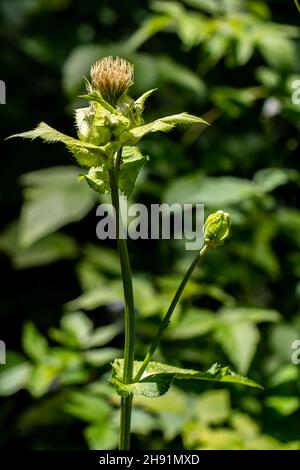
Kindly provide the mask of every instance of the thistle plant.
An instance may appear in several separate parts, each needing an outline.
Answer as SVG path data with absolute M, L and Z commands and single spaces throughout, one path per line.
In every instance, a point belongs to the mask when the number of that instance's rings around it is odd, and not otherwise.
M 207 371 L 199 371 L 181 368 L 152 361 L 153 356 L 170 321 L 175 308 L 190 277 L 203 256 L 209 250 L 222 245 L 229 234 L 230 226 L 230 216 L 221 210 L 209 216 L 204 225 L 204 245 L 195 257 L 183 278 L 172 300 L 155 338 L 142 362 L 135 360 L 135 320 L 134 293 L 129 255 L 126 238 L 119 235 L 126 230 L 121 219 L 119 194 L 129 197 L 134 189 L 136 179 L 147 158 L 140 151 L 137 145 L 140 140 L 149 133 L 169 131 L 177 125 L 208 125 L 203 119 L 185 112 L 160 118 L 148 123 L 144 123 L 143 114 L 146 101 L 155 90 L 148 90 L 136 100 L 131 98 L 128 92 L 134 80 L 133 64 L 121 58 L 106 57 L 91 66 L 91 80 L 86 80 L 87 93 L 81 97 L 88 100 L 89 106 L 74 110 L 78 138 L 67 136 L 42 122 L 34 130 L 11 136 L 33 139 L 40 138 L 46 142 L 62 142 L 71 151 L 77 162 L 87 171 L 81 177 L 91 189 L 101 194 L 110 194 L 115 213 L 116 236 L 121 268 L 124 297 L 124 321 L 125 325 L 124 358 L 113 361 L 111 382 L 121 398 L 120 439 L 119 449 L 129 449 L 132 405 L 134 396 L 141 395 L 151 398 L 157 397 L 167 392 L 174 378 L 238 383 L 254 387 L 260 387 L 255 382 L 234 372 L 228 367 L 215 364 Z

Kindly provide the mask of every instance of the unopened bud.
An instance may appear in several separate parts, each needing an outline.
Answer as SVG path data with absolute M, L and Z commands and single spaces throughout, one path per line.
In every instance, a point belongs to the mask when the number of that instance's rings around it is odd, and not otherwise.
M 205 244 L 209 247 L 215 247 L 223 244 L 225 240 L 229 235 L 231 222 L 229 214 L 220 210 L 208 216 L 205 222 L 204 227 L 204 238 Z

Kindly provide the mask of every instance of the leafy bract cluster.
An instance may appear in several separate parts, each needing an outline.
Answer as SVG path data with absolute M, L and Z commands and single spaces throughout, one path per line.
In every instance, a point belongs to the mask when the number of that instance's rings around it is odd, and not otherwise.
M 135 181 L 143 164 L 147 161 L 147 157 L 141 154 L 137 146 L 138 142 L 147 134 L 160 131 L 165 132 L 170 130 L 177 125 L 184 125 L 207 124 L 202 118 L 185 113 L 167 116 L 145 124 L 142 116 L 146 100 L 155 89 L 148 90 L 135 101 L 124 92 L 114 106 L 105 100 L 100 90 L 95 88 L 87 80 L 87 94 L 80 96 L 89 101 L 89 106 L 81 108 L 75 110 L 75 120 L 78 139 L 68 136 L 54 129 L 42 121 L 34 130 L 14 135 L 10 137 L 20 137 L 33 139 L 40 138 L 49 143 L 62 142 L 72 153 L 81 166 L 89 168 L 89 172 L 83 177 L 92 189 L 100 193 L 106 193 L 110 192 L 108 181 L 108 169 L 113 166 L 115 156 L 121 151 L 123 156 L 120 160 L 119 187 L 128 197 L 134 188 Z

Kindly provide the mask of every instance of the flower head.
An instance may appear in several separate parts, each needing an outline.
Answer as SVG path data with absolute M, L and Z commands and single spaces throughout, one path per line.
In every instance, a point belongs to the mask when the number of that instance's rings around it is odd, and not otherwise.
M 229 235 L 231 222 L 229 214 L 220 210 L 208 216 L 205 222 L 204 227 L 204 236 L 205 244 L 209 247 L 215 247 L 223 244 L 225 240 Z
M 91 78 L 93 87 L 100 92 L 104 99 L 114 106 L 118 100 L 134 83 L 134 69 L 132 64 L 124 59 L 117 57 L 108 56 L 94 63 L 91 68 Z

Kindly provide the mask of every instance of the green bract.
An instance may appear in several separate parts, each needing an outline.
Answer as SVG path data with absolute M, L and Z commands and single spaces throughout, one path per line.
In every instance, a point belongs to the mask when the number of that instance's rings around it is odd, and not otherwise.
M 147 134 L 160 131 L 165 132 L 170 130 L 177 125 L 183 125 L 208 124 L 205 120 L 187 113 L 183 113 L 164 117 L 145 124 L 142 116 L 146 99 L 156 90 L 152 89 L 146 92 L 135 101 L 127 95 L 126 91 L 121 94 L 115 105 L 105 100 L 100 90 L 87 81 L 87 94 L 80 97 L 89 100 L 89 106 L 81 108 L 75 110 L 75 121 L 78 138 L 74 138 L 61 133 L 43 122 L 38 125 L 34 130 L 10 136 L 34 139 L 40 138 L 46 142 L 63 142 L 74 156 L 79 164 L 90 169 L 83 177 L 92 189 L 100 193 L 110 192 L 108 171 L 113 165 L 115 155 L 121 151 L 122 155 L 120 162 L 120 188 L 128 197 L 134 188 L 135 181 L 142 166 L 148 159 L 142 155 L 136 145 Z
M 226 238 L 229 236 L 231 223 L 229 214 L 220 210 L 208 216 L 205 222 L 204 227 L 204 238 L 205 244 L 209 247 L 215 247 L 223 244 Z

